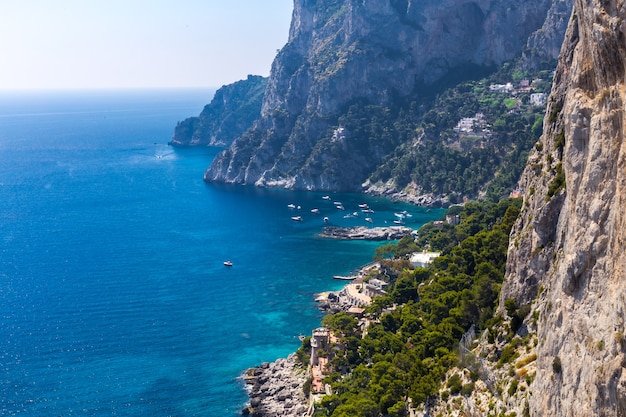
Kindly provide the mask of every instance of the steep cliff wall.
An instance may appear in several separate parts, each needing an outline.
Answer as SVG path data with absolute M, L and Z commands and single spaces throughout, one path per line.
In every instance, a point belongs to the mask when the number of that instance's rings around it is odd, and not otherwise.
M 289 42 L 279 53 L 274 61 L 259 123 L 217 157 L 205 174 L 205 180 L 289 188 L 328 190 L 357 190 L 377 164 L 399 144 L 396 137 L 384 138 L 384 132 L 374 132 L 365 140 L 351 140 L 350 132 L 337 136 L 341 116 L 351 112 L 351 105 L 374 106 L 382 112 L 395 109 L 442 81 L 469 77 L 473 71 L 494 66 L 520 55 L 530 34 L 543 26 L 548 11 L 556 0 L 530 0 L 525 2 L 485 0 L 373 0 L 365 2 L 360 0 L 295 0 Z
M 555 0 L 549 10 L 546 18 L 542 27 L 530 35 L 523 53 L 522 67 L 531 68 L 536 68 L 540 67 L 548 60 L 557 59 L 563 42 L 563 36 L 567 27 L 571 13 L 574 0 Z
M 500 299 L 515 298 L 522 304 L 531 302 L 538 313 L 537 377 L 531 387 L 530 410 L 533 416 L 626 416 L 626 344 L 624 323 L 626 302 L 626 259 L 624 255 L 626 198 L 626 155 L 624 116 L 626 93 L 624 76 L 626 72 L 626 2 L 622 0 L 576 0 L 574 13 L 567 32 L 544 125 L 544 133 L 529 161 L 522 183 L 525 190 L 525 204 L 511 238 L 506 279 Z

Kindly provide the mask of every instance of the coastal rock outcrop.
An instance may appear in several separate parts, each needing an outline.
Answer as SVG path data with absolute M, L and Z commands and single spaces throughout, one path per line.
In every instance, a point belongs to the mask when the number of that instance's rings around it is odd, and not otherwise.
M 403 107 L 429 94 L 453 80 L 466 79 L 520 55 L 532 33 L 543 27 L 548 10 L 559 0 L 530 0 L 525 2 L 482 0 L 436 0 L 418 1 L 402 0 L 344 1 L 326 0 L 321 1 L 295 0 L 288 43 L 275 58 L 262 106 L 260 120 L 214 160 L 204 177 L 208 181 L 309 190 L 358 191 L 367 177 L 384 158 L 401 144 L 402 138 L 390 134 L 388 126 L 375 124 L 391 112 L 404 112 Z M 358 132 L 362 127 L 369 129 L 365 135 Z M 353 123 L 350 129 L 343 125 L 348 120 Z
M 260 76 L 249 75 L 246 79 L 224 86 L 217 90 L 211 102 L 205 106 L 199 116 L 188 118 L 178 123 L 174 131 L 173 136 L 169 144 L 175 146 L 226 146 L 231 144 L 233 140 L 247 131 L 260 116 L 261 105 L 268 79 Z
M 341 227 L 329 226 L 324 228 L 319 237 L 348 240 L 369 240 L 373 241 L 392 240 L 397 240 L 414 231 L 410 228 L 405 226 L 375 227 L 372 228 L 363 226 L 359 226 L 347 228 Z
M 305 370 L 298 367 L 294 353 L 288 357 L 269 363 L 264 363 L 258 367 L 249 369 L 244 377 L 249 387 L 249 405 L 243 410 L 243 414 L 258 417 L 277 417 L 302 416 L 307 415 L 308 401 L 304 394 L 304 387 L 307 377 Z
M 525 192 L 525 204 L 511 236 L 506 278 L 501 293 L 501 307 L 506 299 L 515 298 L 519 305 L 532 303 L 533 315 L 538 318 L 537 372 L 529 397 L 529 411 L 531 416 L 626 416 L 626 310 L 626 259 L 623 252 L 626 239 L 626 145 L 625 141 L 626 4 L 624 0 L 576 0 L 561 54 L 545 119 L 543 136 L 530 157 L 521 184 Z

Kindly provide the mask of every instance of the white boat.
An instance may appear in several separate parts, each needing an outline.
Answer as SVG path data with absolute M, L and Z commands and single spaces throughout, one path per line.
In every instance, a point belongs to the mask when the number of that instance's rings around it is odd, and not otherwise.
M 399 218 L 402 219 L 404 218 L 404 214 L 402 213 L 394 213 L 394 217 L 395 216 Z
M 360 210 L 364 213 L 374 213 L 374 210 L 373 210 L 369 208 L 365 209 Z
M 330 200 L 331 198 L 330 196 L 326 195 L 322 197 L 324 200 Z
M 303 220 L 301 216 L 293 216 L 292 215 L 291 220 L 295 221 L 299 221 L 298 222 Z
M 345 210 L 345 209 L 343 205 L 337 205 L 336 208 L 340 210 Z
M 366 217 L 365 220 L 366 222 L 373 223 L 373 222 L 372 218 L 368 217 Z
M 330 221 L 329 220 L 329 218 L 328 217 L 324 217 L 323 221 L 326 222 Z
M 311 208 L 311 213 L 318 214 L 320 213 L 318 212 L 320 212 L 318 208 L 313 208 L 312 210 Z
M 394 220 L 394 223 L 400 225 L 404 224 L 405 223 L 401 220 Z
M 358 207 L 362 209 L 366 209 L 370 208 L 368 206 L 368 204 L 362 203 L 364 204 L 359 204 Z
M 232 267 L 233 265 L 233 263 L 229 260 L 225 261 L 224 260 L 223 264 L 228 267 Z
M 288 205 L 287 207 L 291 209 L 295 209 L 296 208 L 295 204 L 288 204 Z
M 355 217 L 358 217 L 359 213 L 355 211 L 356 212 L 354 212 L 351 214 Z
M 346 276 L 337 275 L 333 276 L 333 279 L 342 280 L 353 280 L 357 278 L 357 276 Z
M 337 201 L 336 201 L 332 203 L 336 206 L 341 206 L 342 204 L 341 202 Z

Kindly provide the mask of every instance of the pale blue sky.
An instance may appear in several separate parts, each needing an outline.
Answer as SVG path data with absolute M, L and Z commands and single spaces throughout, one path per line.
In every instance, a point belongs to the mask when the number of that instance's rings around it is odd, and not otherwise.
M 187 87 L 218 87 L 244 78 L 249 74 L 268 75 L 275 52 L 287 42 L 293 0 L 0 0 L 0 89 L 47 89 Z

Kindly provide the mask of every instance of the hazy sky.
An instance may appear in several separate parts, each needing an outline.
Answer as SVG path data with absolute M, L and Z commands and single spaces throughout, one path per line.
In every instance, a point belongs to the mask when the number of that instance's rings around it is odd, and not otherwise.
M 274 55 L 287 42 L 293 0 L 0 0 L 0 89 L 195 87 L 218 87 L 244 78 L 249 74 L 268 75 Z

